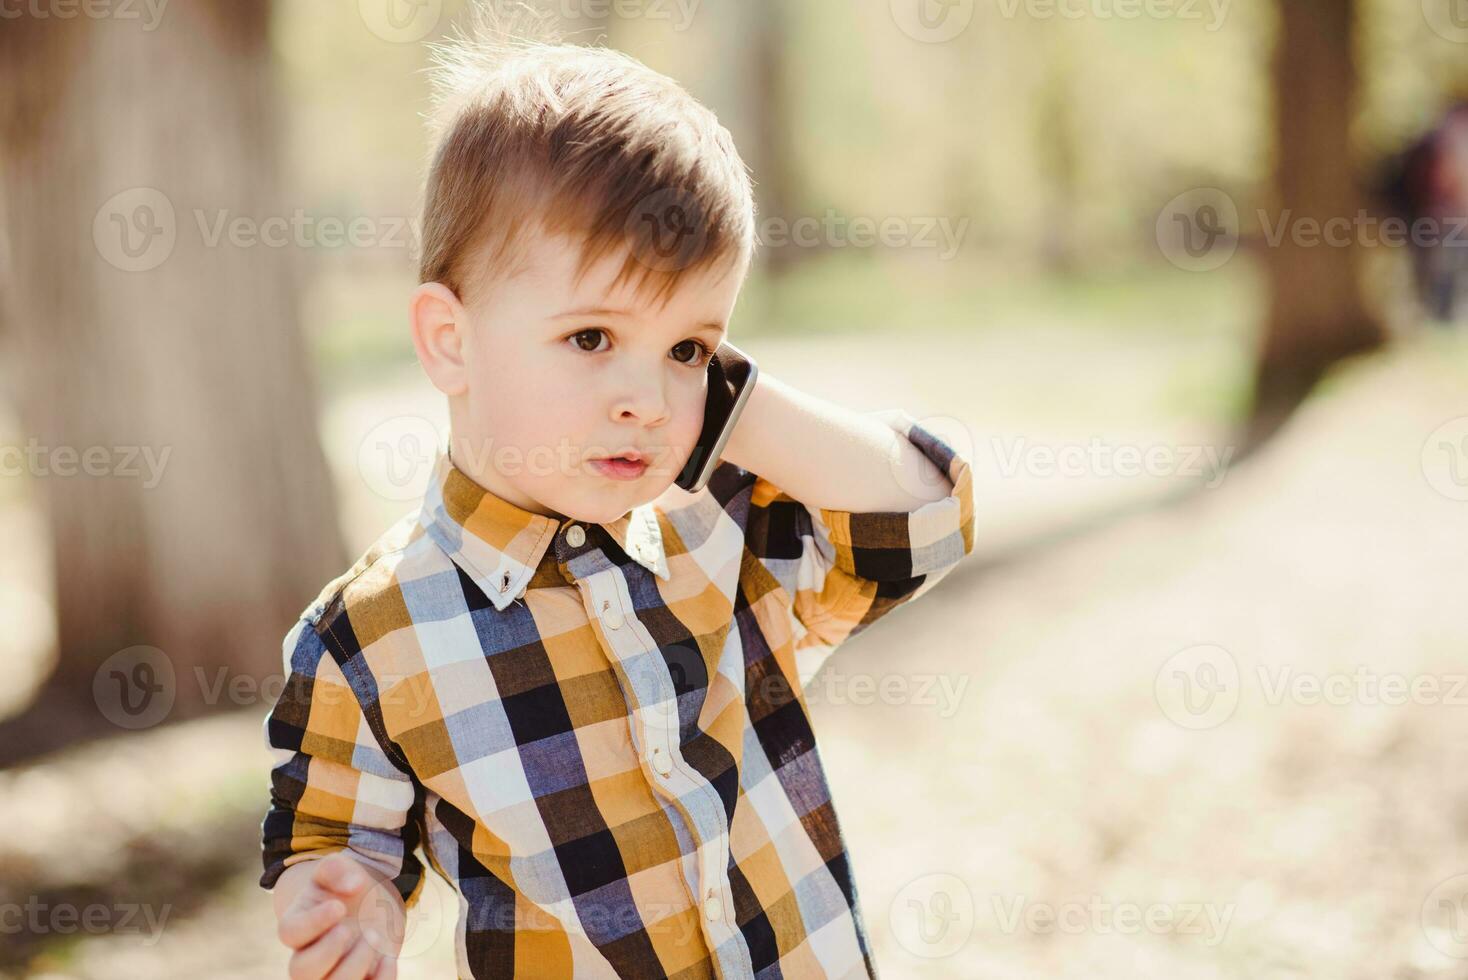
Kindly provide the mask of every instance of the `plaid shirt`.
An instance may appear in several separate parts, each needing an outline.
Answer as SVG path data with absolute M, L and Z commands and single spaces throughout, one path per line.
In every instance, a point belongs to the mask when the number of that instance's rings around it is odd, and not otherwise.
M 750 471 L 723 461 L 699 494 L 664 495 L 605 525 L 534 515 L 488 492 L 454 466 L 441 444 L 422 508 L 403 517 L 307 608 L 283 642 L 286 683 L 263 728 L 273 759 L 271 805 L 263 821 L 263 887 L 271 888 L 286 867 L 346 848 L 390 877 L 412 911 L 423 893 L 423 855 L 458 891 L 456 954 L 460 975 L 476 977 L 875 978 L 876 974 L 850 864 L 812 731 L 804 687 L 835 646 L 931 587 L 973 549 L 970 463 L 900 410 L 877 414 L 925 454 L 953 483 L 952 495 L 909 512 L 857 513 L 806 507 Z

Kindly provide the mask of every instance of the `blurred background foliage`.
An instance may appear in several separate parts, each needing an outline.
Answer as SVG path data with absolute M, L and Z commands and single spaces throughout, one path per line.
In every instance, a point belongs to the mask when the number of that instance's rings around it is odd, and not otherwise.
M 972 331 L 1042 320 L 1083 328 L 1218 333 L 1245 345 L 1258 324 L 1261 283 L 1246 259 L 1217 276 L 1199 276 L 1168 264 L 1157 248 L 1154 223 L 1166 200 L 1192 187 L 1211 186 L 1257 201 L 1271 180 L 1269 64 L 1276 25 L 1273 3 L 1234 0 L 1217 30 L 1202 5 L 1199 20 L 1006 17 L 1001 3 L 979 4 L 971 27 L 945 45 L 920 45 L 893 27 L 885 5 L 807 0 L 781 14 L 788 103 L 779 112 L 794 145 L 786 197 L 791 215 L 968 217 L 962 252 L 951 264 L 923 251 L 849 247 L 809 250 L 789 277 L 758 269 L 740 306 L 739 334 L 939 328 Z M 370 34 L 349 4 L 287 4 L 277 12 L 274 36 L 291 109 L 288 147 L 304 201 L 326 214 L 412 215 L 423 162 L 419 113 L 426 98 L 426 47 L 386 43 Z M 1362 0 L 1359 54 L 1362 82 L 1352 165 L 1365 175 L 1433 123 L 1456 91 L 1468 93 L 1468 58 L 1401 0 Z M 316 348 L 336 380 L 413 361 L 396 298 L 412 285 L 413 268 L 399 250 L 346 250 L 325 259 L 309 293 L 307 325 Z M 716 111 L 743 147 L 760 108 L 728 81 L 727 19 L 706 3 L 684 27 L 649 19 L 617 19 L 582 31 L 577 40 L 602 39 L 670 75 Z M 1238 409 L 1245 397 L 1238 393 L 1218 407 Z

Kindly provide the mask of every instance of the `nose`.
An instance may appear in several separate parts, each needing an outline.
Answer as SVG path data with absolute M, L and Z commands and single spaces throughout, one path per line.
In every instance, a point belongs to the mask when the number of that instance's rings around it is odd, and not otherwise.
M 669 406 L 665 390 L 665 377 L 662 371 L 643 370 L 627 371 L 620 381 L 619 394 L 613 400 L 612 421 L 619 423 L 633 422 L 650 427 L 662 424 L 668 420 Z

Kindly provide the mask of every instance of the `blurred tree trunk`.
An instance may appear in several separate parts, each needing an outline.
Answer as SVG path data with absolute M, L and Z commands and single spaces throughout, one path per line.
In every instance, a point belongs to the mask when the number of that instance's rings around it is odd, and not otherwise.
M 778 244 L 761 242 L 756 259 L 770 275 L 779 275 L 825 245 L 800 247 L 792 244 L 788 225 L 797 219 L 794 183 L 797 167 L 793 142 L 788 79 L 787 46 L 799 42 L 793 37 L 798 13 L 781 0 L 743 0 L 730 4 L 706 4 L 699 12 L 700 21 L 726 54 L 701 66 L 694 94 L 716 111 L 721 122 L 729 129 L 751 176 L 757 210 L 756 228 L 762 230 L 766 222 L 777 219 L 784 222 L 786 233 Z
M 1354 222 L 1359 210 L 1367 206 L 1366 194 L 1353 174 L 1350 133 L 1357 79 L 1354 60 L 1353 3 L 1349 0 L 1282 0 L 1277 6 L 1280 30 L 1274 61 L 1276 160 L 1276 209 L 1271 219 L 1277 223 L 1287 212 L 1292 222 L 1312 218 L 1322 223 L 1338 217 Z M 1330 246 L 1318 238 L 1306 244 L 1293 242 L 1290 234 L 1266 250 L 1265 267 L 1270 289 L 1270 311 L 1256 369 L 1254 414 L 1246 442 L 1251 446 L 1273 434 L 1333 363 L 1383 343 L 1383 328 L 1364 306 L 1358 273 L 1359 251 L 1353 230 L 1350 247 Z
M 736 6 L 748 20 L 747 29 L 749 41 L 747 73 L 752 126 L 751 156 L 746 160 L 753 171 L 758 213 L 792 222 L 796 219 L 793 195 L 797 165 L 792 137 L 793 124 L 791 120 L 788 53 L 789 45 L 796 43 L 791 36 L 793 14 L 787 7 L 788 0 L 749 0 Z M 786 274 L 799 258 L 796 247 L 787 242 L 783 247 L 767 249 L 767 271 L 776 276 Z
M 1035 109 L 1041 155 L 1040 161 L 1049 193 L 1044 222 L 1038 236 L 1039 252 L 1047 270 L 1058 277 L 1073 277 L 1083 268 L 1084 258 L 1081 236 L 1082 168 L 1081 159 L 1084 152 L 1079 131 L 1074 64 L 1076 60 L 1065 34 L 1047 34 L 1045 71 Z
M 220 218 L 290 216 L 298 202 L 283 202 L 277 177 L 278 107 L 271 77 L 267 0 L 200 0 L 166 6 L 155 27 L 119 17 L 16 17 L 0 28 L 0 196 L 3 200 L 4 362 L 26 438 L 47 449 L 28 467 L 52 534 L 58 634 L 57 668 L 29 710 L 0 724 L 0 764 L 87 737 L 233 706 L 262 704 L 280 670 L 281 641 L 292 619 L 345 562 L 331 485 L 317 435 L 314 391 L 297 313 L 299 249 L 210 241 Z M 139 673 L 127 663 L 99 672 L 107 658 L 137 644 L 159 649 L 173 672 Z M 173 701 L 159 718 L 154 697 Z M 79 469 L 90 451 L 92 476 Z

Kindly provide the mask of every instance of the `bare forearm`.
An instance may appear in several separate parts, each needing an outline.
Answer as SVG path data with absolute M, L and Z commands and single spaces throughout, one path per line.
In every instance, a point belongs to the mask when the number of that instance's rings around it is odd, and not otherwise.
M 759 475 L 808 506 L 856 512 L 909 511 L 951 493 L 951 483 L 913 445 L 880 420 L 817 397 L 762 373 L 721 457 Z

